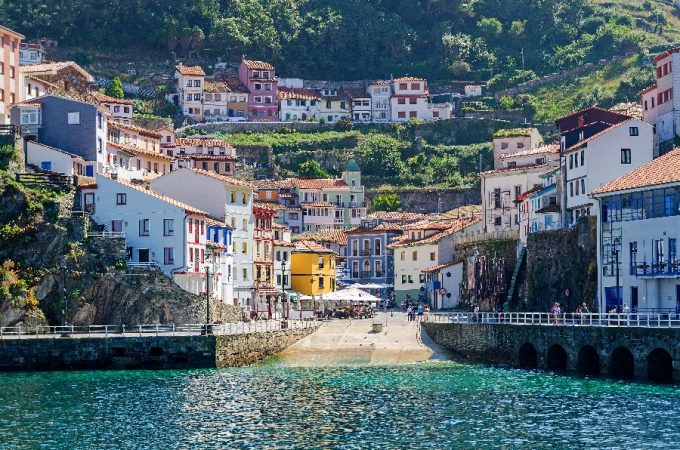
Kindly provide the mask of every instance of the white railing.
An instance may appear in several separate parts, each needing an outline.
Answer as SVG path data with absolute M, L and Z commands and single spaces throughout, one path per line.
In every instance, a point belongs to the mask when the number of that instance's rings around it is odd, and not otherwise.
M 156 261 L 146 262 L 134 262 L 127 261 L 126 266 L 130 268 L 141 269 L 160 269 L 160 265 Z
M 471 312 L 455 312 L 451 313 L 436 313 L 430 314 L 424 319 L 426 322 L 439 323 L 499 324 L 519 325 L 570 326 L 626 327 L 665 328 L 680 327 L 680 314 L 676 313 L 593 313 L 581 314 L 571 313 L 557 314 L 533 312 L 515 312 L 503 313 L 481 312 L 477 313 Z
M 316 320 L 259 320 L 247 322 L 238 322 L 219 324 L 152 324 L 128 326 L 124 325 L 101 325 L 79 326 L 72 325 L 60 326 L 32 326 L 0 327 L 0 339 L 48 339 L 64 337 L 73 338 L 166 336 L 186 336 L 212 334 L 217 335 L 235 335 L 257 333 L 265 333 L 283 330 L 291 330 L 313 328 L 321 323 Z
M 113 238 L 120 238 L 124 239 L 126 237 L 125 232 L 103 231 L 89 231 L 86 233 L 87 237 Z

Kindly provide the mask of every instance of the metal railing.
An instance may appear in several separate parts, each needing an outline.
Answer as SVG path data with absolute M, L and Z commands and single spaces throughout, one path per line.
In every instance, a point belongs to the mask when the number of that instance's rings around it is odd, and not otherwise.
M 86 235 L 89 237 L 112 238 L 120 238 L 124 239 L 126 236 L 125 232 L 107 231 L 103 230 L 105 231 L 87 231 Z
M 145 262 L 134 262 L 126 261 L 126 266 L 130 268 L 141 269 L 160 269 L 160 267 L 159 263 L 155 261 Z
M 567 313 L 559 314 L 532 312 L 514 312 L 504 313 L 482 312 L 477 313 L 471 312 L 454 312 L 452 313 L 433 313 L 426 316 L 425 321 L 435 323 L 501 324 L 518 325 L 586 326 L 613 327 L 630 327 L 663 328 L 680 327 L 680 314 L 675 312 L 663 313 L 636 312 L 624 313 L 589 313 L 585 314 Z
M 127 326 L 123 325 L 101 325 L 79 326 L 72 325 L 60 326 L 32 326 L 0 327 L 0 339 L 49 339 L 65 337 L 74 338 L 168 336 L 188 336 L 209 334 L 218 335 L 234 335 L 258 333 L 265 333 L 283 330 L 291 330 L 313 328 L 321 323 L 316 320 L 259 320 L 247 322 L 238 322 L 219 324 L 151 324 Z

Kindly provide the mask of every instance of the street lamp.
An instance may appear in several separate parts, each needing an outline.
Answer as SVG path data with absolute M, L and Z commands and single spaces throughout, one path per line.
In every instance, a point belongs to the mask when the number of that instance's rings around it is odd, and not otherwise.
M 289 318 L 290 314 L 290 303 L 286 300 L 285 295 L 285 287 L 286 283 L 285 274 L 286 261 L 284 258 L 281 262 L 281 297 L 282 301 L 286 301 L 287 309 L 287 318 Z
M 619 257 L 619 252 L 618 247 L 620 244 L 620 238 L 615 236 L 614 240 L 613 251 L 612 249 L 614 259 L 616 278 L 616 285 L 617 307 L 617 311 L 622 313 L 622 296 L 619 292 L 620 280 Z
M 205 334 L 212 334 L 212 330 L 210 326 L 210 263 L 206 262 L 205 265 L 206 285 L 206 323 Z M 206 251 L 206 261 L 213 255 L 210 251 Z

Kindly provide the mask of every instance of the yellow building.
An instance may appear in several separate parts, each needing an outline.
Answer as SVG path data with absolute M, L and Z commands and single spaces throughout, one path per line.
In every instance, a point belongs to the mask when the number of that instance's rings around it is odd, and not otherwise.
M 336 253 L 312 241 L 303 240 L 295 243 L 295 248 L 292 253 L 291 258 L 291 289 L 303 295 L 309 295 L 318 296 L 332 292 L 336 290 Z

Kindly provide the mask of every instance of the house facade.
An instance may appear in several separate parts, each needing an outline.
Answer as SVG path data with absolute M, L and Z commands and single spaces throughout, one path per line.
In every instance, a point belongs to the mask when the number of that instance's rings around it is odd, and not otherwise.
M 252 207 L 254 222 L 254 269 L 255 297 L 254 310 L 258 317 L 274 318 L 276 310 L 276 299 L 281 297 L 281 291 L 274 285 L 274 241 L 273 218 L 277 210 L 267 203 L 254 202 Z
M 371 118 L 373 122 L 380 123 L 386 123 L 390 122 L 392 118 L 391 113 L 390 99 L 391 95 L 391 88 L 389 80 L 377 80 L 368 82 L 367 91 L 371 98 Z
M 429 99 L 429 93 L 426 80 L 422 78 L 412 77 L 402 77 L 391 80 L 391 86 L 392 94 L 390 98 L 391 122 L 405 122 L 411 119 L 431 120 L 431 114 L 428 109 Z
M 238 74 L 240 80 L 250 93 L 248 100 L 248 118 L 252 121 L 274 121 L 278 120 L 278 84 L 274 66 L 267 62 L 261 61 L 243 59 L 240 64 Z
M 314 296 L 318 301 L 324 295 L 336 290 L 336 256 L 334 252 L 311 241 L 297 241 L 291 255 L 291 286 L 293 290 L 303 295 Z
M 372 121 L 372 100 L 371 96 L 366 89 L 356 88 L 345 88 L 345 91 L 351 102 L 352 118 L 352 122 L 364 123 L 368 123 Z
M 208 136 L 204 137 L 199 136 L 190 138 L 175 138 L 173 151 L 175 158 L 173 164 L 173 170 L 179 168 L 199 169 L 212 172 L 223 175 L 230 176 L 234 175 L 236 159 L 236 149 L 227 142 L 223 140 Z
M 279 88 L 278 94 L 279 104 L 279 120 L 284 121 L 298 121 L 319 120 L 320 115 L 319 110 L 319 104 L 321 97 L 315 90 L 300 88 Z
M 124 99 L 120 99 L 108 96 L 99 92 L 93 92 L 93 96 L 96 102 L 107 108 L 110 114 L 110 120 L 128 125 L 132 124 L 134 111 L 133 103 Z
M 3 124 L 10 124 L 10 108 L 15 104 L 24 100 L 23 96 L 24 88 L 21 81 L 19 54 L 19 49 L 24 36 L 8 28 L 0 26 L 0 59 L 3 69 L 0 74 L 0 115 Z
M 325 88 L 318 91 L 321 98 L 318 104 L 318 112 L 319 120 L 328 123 L 335 123 L 344 119 L 351 119 L 351 100 L 344 90 L 335 88 Z
M 205 73 L 200 66 L 185 66 L 181 63 L 175 67 L 174 77 L 177 95 L 178 107 L 183 115 L 188 116 L 198 121 L 202 121 L 204 117 L 203 106 Z
M 45 89 L 46 93 L 63 96 L 92 103 L 96 102 L 92 95 L 95 82 L 94 77 L 72 60 L 25 66 L 21 66 L 22 78 L 22 85 L 25 93 L 29 83 L 33 86 L 37 86 L 40 84 L 35 80 L 40 80 L 41 88 Z
M 680 149 L 677 148 L 596 189 L 592 194 L 600 212 L 598 219 L 598 278 L 600 311 L 620 310 L 625 304 L 633 311 L 675 313 L 680 303 L 680 259 L 678 255 L 678 242 L 680 235 Z
M 42 64 L 46 56 L 45 50 L 42 44 L 38 42 L 23 42 L 19 44 L 19 64 L 22 66 Z
M 147 181 L 151 179 L 165 174 L 171 171 L 172 158 L 165 153 L 161 147 L 161 140 L 162 136 L 159 132 L 132 125 L 110 121 L 108 125 L 107 158 L 106 171 L 117 174 L 119 178 L 129 180 L 135 179 Z
M 502 156 L 517 153 L 541 147 L 544 141 L 537 128 L 516 128 L 514 129 L 504 129 L 496 131 L 493 136 L 493 145 L 494 167 L 496 169 L 504 167 L 502 163 Z
M 101 106 L 74 99 L 52 95 L 49 95 L 18 104 L 11 109 L 11 124 L 21 127 L 22 135 L 26 140 L 30 140 L 74 154 L 85 160 L 85 175 L 92 176 L 96 173 L 103 173 L 107 160 L 107 151 L 106 146 L 108 130 L 107 123 L 108 111 Z
M 253 189 L 248 183 L 233 178 L 207 171 L 182 168 L 151 181 L 151 188 L 155 191 L 171 197 L 205 211 L 213 218 L 231 228 L 232 232 L 233 254 L 235 270 L 233 274 L 234 296 L 236 303 L 243 308 L 252 308 L 254 293 L 253 255 L 254 245 Z

